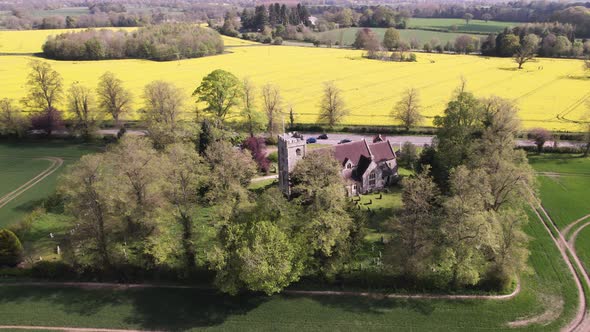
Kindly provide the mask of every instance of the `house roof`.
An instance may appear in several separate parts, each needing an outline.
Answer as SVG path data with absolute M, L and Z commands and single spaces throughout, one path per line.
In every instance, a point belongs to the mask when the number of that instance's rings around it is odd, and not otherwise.
M 370 150 L 373 155 L 376 162 L 380 162 L 386 160 L 390 160 L 396 158 L 395 152 L 393 150 L 389 141 L 385 141 L 383 142 L 379 142 L 369 145 Z
M 345 165 L 346 161 L 350 160 L 356 167 L 359 163 L 361 156 L 371 159 L 371 153 L 365 140 L 360 140 L 362 141 L 357 141 L 335 145 L 333 148 L 334 150 L 334 156 L 341 164 L 343 166 Z

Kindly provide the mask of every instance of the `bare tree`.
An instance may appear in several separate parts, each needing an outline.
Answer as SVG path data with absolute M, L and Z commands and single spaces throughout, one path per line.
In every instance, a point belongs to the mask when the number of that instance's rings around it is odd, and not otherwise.
M 487 23 L 489 23 L 487 22 L 493 19 L 493 17 L 491 14 L 487 13 L 486 13 L 482 15 L 482 19 Z
M 326 122 L 331 129 L 344 118 L 349 112 L 346 108 L 345 103 L 341 95 L 341 90 L 337 87 L 333 81 L 324 82 L 324 93 L 322 99 L 320 103 L 320 109 L 319 122 Z
M 466 22 L 466 24 L 469 24 L 470 22 L 473 18 L 474 17 L 473 14 L 469 13 L 465 13 L 463 17 L 463 18 Z
M 243 107 L 242 112 L 242 116 L 245 122 L 248 131 L 251 137 L 254 137 L 255 133 L 262 128 L 264 119 L 262 114 L 256 110 L 255 103 L 255 96 L 256 90 L 255 86 L 249 78 L 244 78 L 242 82 L 243 93 L 242 94 L 242 101 Z
M 132 94 L 123 86 L 122 81 L 111 72 L 107 71 L 100 77 L 98 85 L 97 92 L 99 99 L 99 105 L 101 109 L 112 117 L 117 127 L 120 127 L 120 122 L 122 114 L 129 112 L 132 100 Z
M 279 88 L 275 85 L 267 84 L 262 87 L 262 93 L 264 112 L 267 117 L 267 130 L 271 137 L 274 137 L 278 130 L 278 121 L 281 119 L 277 118 L 281 115 L 282 103 L 282 98 L 280 94 Z
M 533 139 L 534 142 L 537 147 L 539 153 L 543 152 L 543 147 L 546 141 L 550 140 L 551 138 L 551 133 L 547 130 L 543 128 L 535 128 L 530 131 L 529 135 L 531 139 Z
M 539 46 L 540 40 L 538 36 L 534 34 L 529 34 L 524 37 L 514 56 L 514 60 L 518 65 L 518 69 L 522 69 L 523 64 L 533 59 L 537 51 Z
M 20 137 L 24 136 L 26 132 L 30 125 L 30 120 L 25 116 L 21 110 L 17 109 L 14 105 L 13 100 L 6 98 L 0 100 L 0 136 L 15 136 Z
M 181 140 L 186 135 L 179 124 L 179 120 L 185 101 L 185 95 L 183 91 L 172 83 L 159 80 L 150 83 L 145 86 L 143 96 L 145 106 L 141 116 L 146 125 L 148 133 L 154 143 L 155 148 L 162 149 L 168 145 Z
M 34 60 L 29 63 L 31 70 L 28 76 L 26 83 L 28 87 L 28 94 L 22 101 L 24 105 L 40 112 L 31 118 L 33 129 L 42 130 L 49 136 L 54 131 L 63 128 L 62 116 L 61 113 L 55 106 L 62 98 L 63 94 L 63 80 L 60 74 L 56 71 L 46 62 L 38 60 Z
M 406 89 L 401 100 L 395 105 L 391 114 L 394 119 L 401 122 L 407 132 L 411 127 L 415 126 L 421 123 L 424 117 L 420 114 L 420 102 L 419 91 L 414 88 L 409 88 L 411 89 Z
M 27 78 L 26 84 L 29 90 L 27 96 L 23 99 L 23 103 L 27 106 L 36 109 L 36 110 L 48 112 L 55 109 L 55 104 L 61 100 L 63 93 L 63 80 L 60 74 L 51 67 L 51 65 L 46 62 L 38 60 L 33 60 L 28 64 L 31 70 Z
M 75 117 L 75 130 L 81 133 L 82 136 L 86 138 L 90 138 L 96 129 L 99 121 L 99 117 L 95 107 L 95 101 L 91 89 L 83 85 L 78 82 L 74 82 L 70 87 L 67 98 L 68 100 L 68 109 Z

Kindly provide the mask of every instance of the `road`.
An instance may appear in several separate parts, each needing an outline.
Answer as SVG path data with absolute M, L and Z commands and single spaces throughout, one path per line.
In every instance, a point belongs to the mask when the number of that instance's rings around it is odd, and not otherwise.
M 395 146 L 399 149 L 404 142 L 410 142 L 415 145 L 420 146 L 431 145 L 433 140 L 434 136 L 424 135 L 426 136 L 416 136 L 402 135 L 398 136 L 394 135 L 381 135 L 387 139 Z M 328 140 L 317 140 L 317 143 L 324 144 L 336 145 L 343 139 L 347 139 L 354 141 L 365 139 L 370 142 L 371 142 L 377 134 L 365 134 L 343 133 L 328 133 Z M 561 147 L 579 147 L 584 143 L 572 141 L 561 141 L 557 143 Z M 528 146 L 535 146 L 535 143 L 531 140 L 517 140 L 517 145 L 521 147 Z M 322 133 L 312 132 L 301 133 L 305 139 L 312 137 L 316 138 Z M 548 141 L 545 144 L 546 148 L 554 145 L 554 141 Z

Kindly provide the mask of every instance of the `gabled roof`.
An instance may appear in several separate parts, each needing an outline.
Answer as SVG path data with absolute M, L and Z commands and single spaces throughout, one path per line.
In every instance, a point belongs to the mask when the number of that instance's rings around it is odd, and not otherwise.
M 371 159 L 371 153 L 365 140 L 360 140 L 362 141 L 357 141 L 335 145 L 333 148 L 334 150 L 334 156 L 341 164 L 343 166 L 345 165 L 346 161 L 350 160 L 355 166 L 358 165 L 361 156 Z
M 374 143 L 369 146 L 370 151 L 374 157 L 375 162 L 382 162 L 380 161 L 395 159 L 396 157 L 395 153 L 393 150 L 389 141 L 380 142 Z

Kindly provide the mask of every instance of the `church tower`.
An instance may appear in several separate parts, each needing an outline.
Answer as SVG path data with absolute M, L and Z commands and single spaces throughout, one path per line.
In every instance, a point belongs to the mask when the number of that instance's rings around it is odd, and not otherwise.
M 279 186 L 281 190 L 285 195 L 289 196 L 291 192 L 290 187 L 290 179 L 289 174 L 294 168 L 298 161 L 305 157 L 306 153 L 306 142 L 302 136 L 295 134 L 284 134 L 278 136 L 278 160 L 279 182 Z

